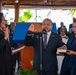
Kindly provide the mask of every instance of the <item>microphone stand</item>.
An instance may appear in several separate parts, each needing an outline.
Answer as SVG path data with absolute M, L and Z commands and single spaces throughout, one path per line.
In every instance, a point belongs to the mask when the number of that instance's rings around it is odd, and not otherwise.
M 45 33 L 45 31 L 42 32 L 31 32 L 30 30 L 29 33 L 36 34 L 39 35 L 40 37 L 39 37 L 40 38 L 40 75 L 42 75 L 43 66 L 42 66 L 42 41 L 43 41 L 42 34 L 44 34 Z M 40 34 L 40 35 L 39 34 Z
M 46 34 L 46 30 L 44 28 L 43 30 L 40 37 L 40 69 L 41 75 L 42 75 L 43 66 L 42 65 L 42 45 L 43 37 L 42 39 L 43 34 Z
M 43 71 L 42 62 L 42 39 L 43 41 L 42 36 L 41 34 L 40 39 L 40 72 L 41 74 L 39 75 L 42 75 L 42 69 Z

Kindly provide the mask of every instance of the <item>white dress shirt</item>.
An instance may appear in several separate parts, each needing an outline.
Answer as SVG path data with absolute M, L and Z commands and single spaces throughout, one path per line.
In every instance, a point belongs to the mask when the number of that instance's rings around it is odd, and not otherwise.
M 51 31 L 50 31 L 48 32 L 47 33 L 47 45 L 51 34 Z M 44 34 L 43 36 L 43 42 L 44 40 Z
M 51 33 L 51 31 L 47 32 L 47 43 L 48 43 Z

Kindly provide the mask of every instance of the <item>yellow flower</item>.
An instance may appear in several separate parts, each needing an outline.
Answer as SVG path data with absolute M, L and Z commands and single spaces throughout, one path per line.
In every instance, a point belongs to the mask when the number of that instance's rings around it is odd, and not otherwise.
M 30 64 L 33 65 L 33 61 L 34 60 L 30 61 Z

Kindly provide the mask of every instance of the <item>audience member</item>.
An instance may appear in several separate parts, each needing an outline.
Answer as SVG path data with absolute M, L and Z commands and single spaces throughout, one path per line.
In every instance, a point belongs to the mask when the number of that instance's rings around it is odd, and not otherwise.
M 60 29 L 60 36 L 62 37 L 62 41 L 66 44 L 68 40 L 68 36 L 66 34 L 66 30 L 64 29 Z
M 60 34 L 60 29 L 65 29 L 66 31 L 66 35 L 67 33 L 67 29 L 63 22 L 61 22 L 60 25 L 61 25 L 58 29 L 58 34 Z
M 68 36 L 69 36 L 73 33 L 72 28 L 72 24 L 69 25 L 69 29 Z M 76 18 L 73 18 L 73 23 L 75 19 Z
M 60 29 L 60 35 L 62 39 L 62 41 L 66 44 L 68 40 L 68 36 L 66 34 L 66 30 L 64 29 Z M 61 67 L 63 59 L 64 59 L 64 55 L 63 54 L 59 54 L 58 52 L 56 53 L 60 55 L 57 56 L 58 60 L 58 73 L 60 74 Z
M 10 41 L 9 39 L 11 47 L 11 49 L 12 51 L 18 48 L 19 48 L 19 46 L 16 42 L 15 44 L 12 39 L 14 31 L 15 25 L 15 23 L 13 21 L 10 25 L 10 33 L 9 37 Z M 12 63 L 13 69 L 12 67 L 13 73 L 14 74 L 15 74 L 16 64 L 16 60 L 18 63 L 18 67 L 19 69 L 20 61 L 20 52 L 17 53 L 12 55 Z

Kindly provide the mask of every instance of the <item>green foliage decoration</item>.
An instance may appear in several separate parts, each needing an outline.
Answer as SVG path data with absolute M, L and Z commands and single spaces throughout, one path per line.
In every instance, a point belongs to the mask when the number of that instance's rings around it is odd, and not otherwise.
M 29 10 L 25 11 L 23 15 L 19 17 L 19 22 L 28 22 L 32 16 L 31 11 L 30 13 L 30 9 L 27 9 Z
M 72 16 L 73 17 L 71 18 L 76 17 L 76 9 L 70 9 L 70 12 Z
M 20 75 L 36 75 L 36 70 L 30 69 L 24 69 L 24 70 L 20 68 L 19 71 Z

